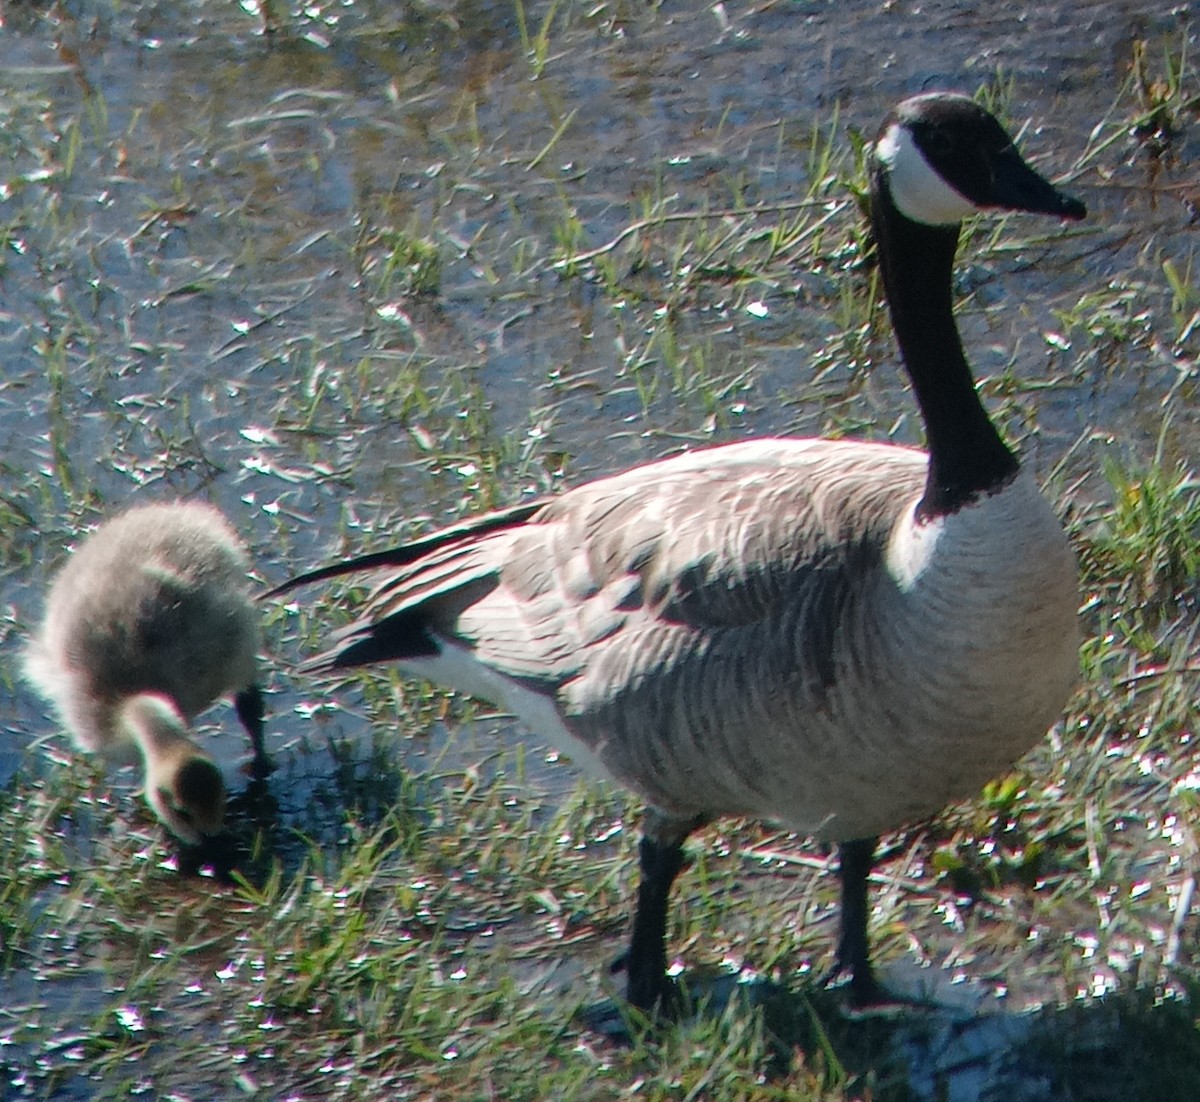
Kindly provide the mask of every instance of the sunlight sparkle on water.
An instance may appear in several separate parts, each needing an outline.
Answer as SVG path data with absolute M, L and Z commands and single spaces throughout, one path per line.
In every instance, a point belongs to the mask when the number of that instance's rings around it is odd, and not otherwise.
M 143 1032 L 145 1025 L 139 1011 L 134 1006 L 123 1006 L 116 1009 L 114 1013 L 120 1026 L 131 1033 Z

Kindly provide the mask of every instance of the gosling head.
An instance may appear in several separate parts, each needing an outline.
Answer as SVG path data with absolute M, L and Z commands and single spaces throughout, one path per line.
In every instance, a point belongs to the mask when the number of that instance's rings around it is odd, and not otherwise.
M 204 836 L 219 833 L 223 824 L 226 794 L 223 778 L 215 763 L 188 736 L 186 723 L 176 706 L 165 696 L 147 693 L 131 697 L 120 709 L 120 719 L 141 751 L 144 764 L 144 784 L 146 798 L 158 817 L 183 842 L 198 844 Z

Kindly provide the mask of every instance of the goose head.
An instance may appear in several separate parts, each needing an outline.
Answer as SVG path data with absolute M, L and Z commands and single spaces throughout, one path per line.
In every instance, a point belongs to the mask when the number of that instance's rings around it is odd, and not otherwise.
M 180 839 L 191 844 L 198 844 L 204 835 L 218 834 L 223 824 L 226 794 L 223 778 L 215 763 L 188 736 L 186 724 L 178 709 L 169 698 L 157 694 L 143 693 L 130 698 L 120 709 L 119 719 L 141 752 L 144 764 L 145 797 L 161 821 Z
M 1059 190 L 1021 159 L 1013 140 L 991 113 L 966 96 L 938 91 L 906 99 L 895 108 L 884 123 L 874 147 L 873 187 L 877 200 L 885 194 L 898 213 L 910 221 L 929 226 L 951 226 L 978 212 L 995 209 L 1047 214 L 1074 221 L 1086 216 L 1085 204 Z

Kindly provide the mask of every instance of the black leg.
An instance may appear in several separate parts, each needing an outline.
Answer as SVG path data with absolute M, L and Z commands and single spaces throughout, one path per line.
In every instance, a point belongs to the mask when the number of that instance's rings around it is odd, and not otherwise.
M 255 684 L 235 694 L 235 707 L 238 715 L 251 740 L 254 752 L 253 775 L 259 779 L 265 778 L 273 769 L 266 753 L 264 724 L 265 702 L 260 688 Z
M 641 876 L 629 950 L 625 962 L 627 973 L 627 999 L 634 1006 L 648 1013 L 669 1009 L 674 990 L 666 974 L 666 928 L 670 892 L 674 880 L 685 863 L 682 845 L 688 834 L 705 822 L 703 816 L 690 820 L 669 819 L 654 812 L 648 812 L 639 849 Z
M 868 878 L 873 866 L 878 838 L 867 838 L 844 842 L 839 845 L 840 873 L 842 893 L 840 938 L 834 974 L 850 973 L 850 998 L 856 1006 L 868 1006 L 889 1001 L 887 994 L 875 978 L 870 961 L 868 933 Z

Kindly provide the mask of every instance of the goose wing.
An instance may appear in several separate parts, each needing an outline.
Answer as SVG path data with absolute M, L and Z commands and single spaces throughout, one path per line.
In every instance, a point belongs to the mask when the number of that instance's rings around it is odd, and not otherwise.
M 324 569 L 282 586 L 364 568 L 376 584 L 358 619 L 337 636 L 328 650 L 305 665 L 312 672 L 381 661 L 433 659 L 449 643 L 489 670 L 549 695 L 605 660 L 620 666 L 603 680 L 630 681 L 701 641 L 791 618 L 799 631 L 812 633 L 812 650 L 820 651 L 838 607 L 882 554 L 895 521 L 919 495 L 928 463 L 924 453 L 892 446 L 845 442 L 769 440 L 697 451 L 586 484 L 555 497 L 465 522 L 412 545 Z M 620 646 L 604 646 L 620 635 Z

